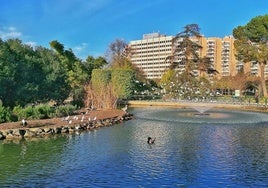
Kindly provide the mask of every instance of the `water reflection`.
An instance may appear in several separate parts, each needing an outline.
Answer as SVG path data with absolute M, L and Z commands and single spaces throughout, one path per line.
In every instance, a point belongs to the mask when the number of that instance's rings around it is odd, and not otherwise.
M 213 113 L 227 114 L 228 118 L 223 117 L 215 118 L 204 117 L 198 118 L 181 116 L 185 113 L 190 113 L 188 109 L 173 109 L 137 108 L 133 110 L 136 119 L 118 125 L 76 135 L 63 135 L 46 139 L 28 141 L 8 142 L 1 142 L 0 147 L 0 186 L 33 187 L 39 187 L 43 185 L 47 187 L 126 187 L 130 186 L 137 187 L 178 187 L 182 186 L 191 187 L 229 187 L 263 187 L 267 186 L 268 178 L 268 127 L 265 122 L 267 117 L 265 114 L 221 111 L 209 111 Z M 259 120 L 254 123 L 236 123 L 244 121 L 244 116 L 258 118 L 262 117 L 260 124 Z M 156 137 L 155 145 L 147 145 L 147 136 Z M 233 125 L 230 118 L 234 118 Z M 225 119 L 229 123 L 222 123 Z

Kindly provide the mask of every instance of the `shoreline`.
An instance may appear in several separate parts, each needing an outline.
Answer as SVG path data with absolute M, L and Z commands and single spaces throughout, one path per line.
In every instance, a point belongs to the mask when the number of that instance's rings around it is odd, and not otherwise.
M 82 113 L 78 115 L 69 116 L 67 121 L 67 117 L 63 118 L 57 118 L 37 120 L 28 120 L 27 125 L 23 127 L 20 122 L 14 122 L 4 123 L 0 124 L 0 140 L 28 139 L 29 138 L 48 136 L 48 135 L 63 134 L 61 133 L 68 134 L 84 131 L 89 131 L 103 127 L 113 126 L 113 125 L 121 123 L 128 120 L 132 119 L 132 115 L 122 110 L 116 109 L 105 109 L 99 110 L 90 111 L 87 113 Z
M 0 140 L 9 139 L 20 139 L 27 138 L 40 137 L 57 134 L 66 133 L 68 134 L 73 133 L 80 131 L 90 131 L 98 128 L 110 126 L 132 119 L 133 115 L 126 112 L 122 110 L 116 109 L 101 109 L 92 111 L 88 113 L 82 113 L 78 115 L 75 115 L 69 117 L 72 122 L 62 120 L 62 118 L 57 118 L 37 120 L 31 120 L 27 121 L 28 125 L 22 128 L 21 122 L 14 122 L 4 123 L 0 124 Z M 217 108 L 238 110 L 259 112 L 268 113 L 268 108 L 264 105 L 250 105 L 234 104 L 214 103 L 179 101 L 180 102 L 150 101 L 128 101 L 128 105 L 131 107 L 172 107 L 185 108 L 202 107 Z M 77 116 L 78 119 L 73 119 Z
M 216 103 L 196 102 L 185 102 L 181 101 L 177 102 L 151 101 L 128 101 L 128 104 L 132 107 L 152 106 L 162 107 L 160 106 L 167 107 L 176 107 L 183 108 L 202 107 L 219 108 L 226 109 L 230 109 L 248 111 L 261 112 L 268 113 L 268 107 L 267 107 L 263 105 L 252 105 L 232 104 Z

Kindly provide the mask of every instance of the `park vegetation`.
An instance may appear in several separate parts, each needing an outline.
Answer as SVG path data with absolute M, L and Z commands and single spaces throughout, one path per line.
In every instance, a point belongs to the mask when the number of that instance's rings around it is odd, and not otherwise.
M 217 94 L 225 94 L 230 96 L 234 96 L 234 91 L 239 89 L 241 98 L 242 96 L 249 97 L 248 95 L 256 95 L 252 97 L 261 97 L 265 99 L 267 96 L 267 84 L 264 72 L 268 57 L 268 15 L 254 17 L 249 23 L 244 26 L 239 26 L 233 30 L 233 35 L 235 38 L 235 46 L 237 53 L 237 59 L 245 63 L 258 63 L 260 70 L 260 75 L 253 75 L 249 72 L 245 72 L 243 68 L 240 69 L 235 76 L 225 76 L 218 80 L 215 76 L 218 72 L 211 63 L 209 58 L 205 57 L 200 57 L 197 52 L 203 47 L 197 42 L 200 37 L 200 29 L 197 24 L 186 25 L 183 31 L 177 34 L 174 38 L 175 48 L 173 53 L 165 60 L 171 62 L 171 67 L 162 77 L 159 83 L 164 90 L 165 96 L 167 98 L 191 99 L 201 97 L 202 99 L 214 96 Z
M 235 43 L 235 47 L 237 51 L 237 58 L 245 63 L 251 63 L 255 62 L 258 63 L 260 70 L 260 94 L 264 96 L 265 97 L 267 97 L 267 90 L 265 74 L 264 75 L 265 69 L 266 64 L 267 66 L 268 60 L 268 14 L 263 16 L 258 16 L 252 19 L 244 26 L 240 26 L 236 27 L 233 31 L 233 34 L 236 39 Z
M 0 40 L 0 123 L 10 121 L 17 121 L 23 118 L 30 119 L 39 119 L 57 117 L 68 115 L 83 106 L 90 109 L 101 108 L 116 108 L 123 104 L 130 99 L 149 99 L 154 99 L 164 97 L 164 99 L 178 98 L 183 99 L 191 99 L 197 97 L 207 98 L 215 95 L 217 89 L 226 90 L 230 95 L 236 89 L 243 91 L 248 89 L 259 90 L 262 96 L 267 97 L 266 81 L 264 73 L 268 58 L 268 15 L 254 17 L 246 26 L 239 26 L 232 31 L 235 38 L 235 47 L 237 51 L 237 58 L 245 63 L 258 63 L 262 74 L 258 77 L 253 76 L 241 69 L 239 73 L 235 76 L 224 77 L 219 80 L 214 79 L 214 75 L 218 73 L 214 68 L 209 58 L 199 56 L 198 51 L 203 47 L 191 38 L 199 39 L 201 35 L 199 26 L 195 24 L 186 25 L 183 31 L 177 34 L 173 39 L 176 46 L 173 53 L 164 60 L 170 62 L 170 67 L 160 80 L 146 80 L 142 71 L 131 63 L 129 55 L 134 53 L 125 41 L 117 39 L 109 45 L 105 58 L 89 56 L 84 60 L 77 58 L 71 49 L 65 49 L 64 45 L 56 40 L 50 42 L 50 49 L 40 46 L 34 47 L 24 44 L 18 39 Z M 176 63 L 178 59 L 181 59 L 180 63 Z

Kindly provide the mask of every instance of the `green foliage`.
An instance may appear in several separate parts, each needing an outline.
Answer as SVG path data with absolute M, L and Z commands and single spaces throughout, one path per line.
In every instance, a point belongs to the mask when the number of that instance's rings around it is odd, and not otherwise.
M 12 114 L 18 118 L 15 119 L 19 120 L 26 119 L 44 119 L 56 117 L 60 117 L 73 114 L 76 109 L 77 111 L 77 107 L 73 105 L 63 105 L 55 107 L 53 107 L 47 104 L 37 104 L 39 105 L 32 106 L 28 106 L 24 108 L 23 108 L 20 106 L 15 106 L 10 114 Z M 6 120 L 8 121 L 12 120 L 10 119 Z
M 84 102 L 83 101 L 85 97 L 86 93 L 84 89 L 80 87 L 79 87 L 73 90 L 73 101 L 72 99 L 71 104 L 79 107 L 83 107 L 84 106 Z
M 40 105 L 36 105 L 33 109 L 34 110 L 33 119 L 44 119 L 51 118 L 53 117 L 53 113 L 54 109 L 52 108 L 47 104 L 38 104 Z
M 73 114 L 76 109 L 77 111 L 77 107 L 72 105 L 60 105 L 62 106 L 58 106 L 55 110 L 55 115 L 56 117 L 60 117 L 64 116 L 71 115 Z
M 113 69 L 112 72 L 111 80 L 113 88 L 114 94 L 119 98 L 126 98 L 130 97 L 133 92 L 133 89 L 135 86 L 134 80 L 135 76 L 134 71 L 130 70 L 120 69 Z
M 90 56 L 88 56 L 86 60 L 86 62 L 84 62 L 84 65 L 87 72 L 89 76 L 88 79 L 91 79 L 92 71 L 95 69 L 100 69 L 109 63 L 102 57 L 99 57 L 95 59 L 94 57 Z
M 102 108 L 113 108 L 116 106 L 118 99 L 125 99 L 130 97 L 133 92 L 135 88 L 135 84 L 134 80 L 135 76 L 134 71 L 125 69 L 103 69 L 105 70 L 98 69 L 94 69 L 92 73 L 91 85 L 91 89 L 90 87 L 87 92 L 88 96 L 88 104 L 91 105 Z
M 12 111 L 15 116 L 17 116 L 18 120 L 21 120 L 26 117 L 26 115 L 24 110 L 21 106 L 17 105 L 19 106 L 15 106 L 13 109 L 13 111 Z
M 27 106 L 27 107 L 23 109 L 25 116 L 24 118 L 29 119 L 35 119 L 35 111 L 33 107 L 31 106 Z
M 74 102 L 77 104 L 82 104 L 83 102 L 83 94 L 85 93 L 84 89 L 84 85 L 88 83 L 91 76 L 91 71 L 88 70 L 92 68 L 92 67 L 78 59 L 74 54 L 71 49 L 67 50 L 65 50 L 63 45 L 57 41 L 51 41 L 50 44 L 51 48 L 55 50 L 57 54 L 57 56 L 61 61 L 62 66 L 66 73 L 66 79 L 67 83 L 70 87 L 70 93 L 69 93 L 75 100 Z M 90 58 L 87 59 L 90 60 Z
M 64 52 L 64 46 L 62 44 L 55 40 L 51 41 L 50 44 L 51 48 L 56 49 L 54 50 L 60 54 L 63 54 Z
M 185 30 L 177 34 L 173 40 L 178 43 L 178 44 L 174 50 L 173 54 L 167 58 L 167 60 L 171 60 L 171 68 L 177 68 L 177 69 L 181 67 L 181 65 L 184 65 L 183 70 L 188 74 L 192 74 L 192 70 L 197 70 L 199 61 L 199 57 L 198 50 L 202 48 L 202 46 L 197 43 L 193 41 L 192 41 L 190 37 L 196 37 L 197 39 L 201 36 L 199 32 L 199 26 L 196 24 L 189 24 L 184 27 Z M 174 59 L 181 59 L 181 61 L 174 61 Z
M 264 15 L 255 17 L 248 22 L 245 26 L 239 26 L 233 30 L 233 34 L 236 39 L 240 40 L 244 39 L 248 39 L 252 42 L 260 43 L 268 40 L 268 14 Z
M 2 106 L 1 104 L 0 107 L 0 123 L 2 123 L 7 122 L 12 120 L 12 114 L 9 108 L 7 106 L 7 108 Z
M 261 86 L 262 89 L 262 93 L 266 98 L 267 94 L 267 90 L 265 82 L 265 78 L 264 74 L 265 68 L 268 62 L 268 14 L 267 14 L 263 16 L 258 16 L 252 19 L 244 26 L 240 26 L 236 27 L 233 31 L 233 34 L 236 39 L 234 44 L 237 51 L 237 58 L 242 61 L 247 63 L 248 62 L 254 61 L 258 63 L 260 68 Z
M 104 91 L 111 80 L 111 71 L 107 69 L 94 69 L 92 72 L 92 77 L 91 82 L 92 80 L 92 86 L 93 90 L 94 90 L 100 93 L 100 92 Z
M 21 40 L 11 39 L 5 42 L 0 40 L 0 95 L 4 106 L 14 107 L 15 105 L 19 105 L 23 106 L 29 103 L 40 101 L 45 102 L 50 100 L 63 101 L 69 95 L 70 87 L 66 81 L 67 73 L 62 67 L 61 60 L 57 57 L 53 51 L 42 47 L 37 47 L 34 49 L 27 45 L 22 44 Z

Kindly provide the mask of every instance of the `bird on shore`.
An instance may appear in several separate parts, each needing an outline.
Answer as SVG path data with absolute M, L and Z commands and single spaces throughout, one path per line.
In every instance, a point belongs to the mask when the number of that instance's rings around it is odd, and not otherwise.
M 70 116 L 68 115 L 67 117 L 63 117 L 62 120 L 63 121 L 67 121 L 68 123 Z
M 126 112 L 128 108 L 128 105 L 124 105 L 126 106 L 121 109 Z
M 81 119 L 81 122 L 83 122 L 85 117 L 84 114 Z
M 27 124 L 27 122 L 23 117 L 22 122 L 22 126 L 26 126 Z

